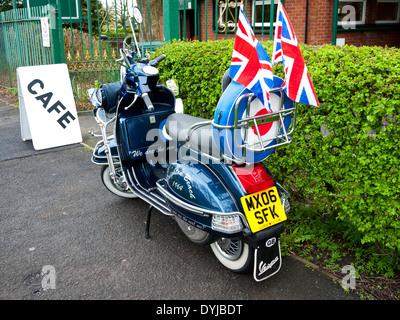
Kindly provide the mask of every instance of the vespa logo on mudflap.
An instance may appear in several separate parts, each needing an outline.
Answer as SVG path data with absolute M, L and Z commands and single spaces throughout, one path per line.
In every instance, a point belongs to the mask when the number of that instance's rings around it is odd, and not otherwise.
M 260 262 L 259 267 L 259 272 L 258 276 L 259 276 L 273 267 L 275 263 L 279 260 L 279 257 L 277 256 L 268 264 L 262 261 Z
M 276 242 L 276 238 L 274 237 L 269 239 L 268 239 L 265 244 L 267 248 L 268 247 L 272 247 Z

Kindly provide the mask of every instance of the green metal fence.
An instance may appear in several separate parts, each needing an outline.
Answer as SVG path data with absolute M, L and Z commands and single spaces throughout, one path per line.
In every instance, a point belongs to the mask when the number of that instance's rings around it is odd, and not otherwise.
M 41 18 L 50 16 L 50 7 L 46 5 L 41 7 L 36 7 L 29 10 L 24 8 L 12 10 L 5 12 L 1 12 L 0 17 L 0 84 L 9 87 L 17 87 L 16 68 L 20 66 L 27 66 L 47 64 L 53 63 L 53 53 L 52 48 L 44 47 L 42 43 Z
M 87 95 L 87 90 L 92 87 L 98 87 L 103 83 L 119 81 L 119 65 L 115 63 L 115 59 L 119 57 L 119 50 L 122 46 L 122 42 L 124 38 L 130 31 L 127 26 L 128 12 L 127 13 L 128 0 L 118 0 L 104 2 L 96 1 L 83 1 L 82 6 L 82 18 L 77 22 L 71 19 L 65 19 L 62 25 L 65 57 L 65 61 L 68 65 L 71 81 L 76 103 L 78 110 L 86 110 L 92 108 Z
M 185 40 L 200 40 L 204 41 L 213 40 L 226 39 L 234 36 L 236 32 L 239 10 L 242 0 L 179 0 L 180 21 L 179 38 Z M 275 20 L 278 0 L 243 0 L 243 9 L 251 24 L 255 34 L 260 36 L 260 40 L 272 40 L 273 36 L 273 24 Z M 175 0 L 166 0 L 170 3 Z M 285 1 L 281 0 L 282 4 Z
M 131 33 L 128 22 L 128 8 L 137 5 L 141 10 L 144 18 L 140 30 L 137 34 L 143 52 L 151 52 L 162 44 L 163 40 L 169 41 L 174 37 L 185 41 L 190 40 L 200 40 L 204 41 L 223 39 L 235 36 L 240 0 L 100 0 L 82 0 L 82 19 L 78 22 L 63 20 L 63 32 L 65 59 L 69 69 L 77 106 L 80 111 L 91 108 L 87 98 L 87 89 L 105 82 L 117 81 L 119 77 L 119 67 L 114 61 L 118 57 L 122 42 L 126 35 Z M 261 40 L 273 39 L 273 23 L 278 1 L 270 0 L 244 0 L 244 10 L 251 21 L 255 34 L 259 35 Z M 169 23 L 169 29 L 159 23 L 163 23 Z M 164 30 L 171 30 L 172 36 Z
M 87 93 L 88 88 L 99 86 L 103 83 L 119 81 L 119 65 L 114 62 L 119 56 L 119 50 L 122 46 L 123 40 L 131 32 L 128 21 L 128 9 L 136 5 L 142 10 L 143 20 L 140 30 L 135 30 L 143 54 L 153 51 L 165 41 L 175 39 L 207 41 L 234 37 L 236 30 L 240 0 L 23 0 L 27 8 L 15 9 L 0 14 L 0 85 L 13 87 L 17 86 L 15 69 L 20 66 L 60 63 L 67 63 L 77 108 L 79 111 L 91 109 Z M 244 0 L 244 10 L 252 24 L 254 32 L 263 40 L 272 39 L 273 22 L 278 0 Z M 48 17 L 51 27 L 51 48 L 43 47 L 40 22 L 42 17 Z M 44 4 L 48 5 L 35 7 L 34 4 Z
M 130 29 L 128 9 L 136 6 L 140 8 L 145 18 L 140 29 L 135 30 L 136 35 L 140 42 L 140 47 L 143 54 L 149 53 L 162 44 L 159 39 L 154 39 L 152 27 L 152 17 L 155 13 L 150 0 L 109 0 L 105 1 L 95 0 L 82 0 L 82 18 L 78 21 L 69 20 L 64 18 L 62 26 L 65 57 L 65 61 L 68 65 L 72 85 L 76 103 L 78 110 L 86 110 L 92 108 L 87 95 L 87 90 L 92 87 L 97 87 L 104 83 L 119 81 L 120 67 L 115 61 L 119 56 L 119 50 L 123 45 L 124 38 L 132 33 Z
M 153 34 L 150 22 L 153 9 L 149 0 L 109 0 L 105 1 L 97 0 L 62 0 L 31 0 L 27 8 L 16 9 L 0 13 L 0 85 L 8 87 L 17 87 L 16 68 L 20 66 L 26 66 L 59 63 L 67 63 L 77 108 L 79 111 L 92 109 L 87 94 L 87 90 L 92 87 L 97 87 L 104 83 L 119 81 L 120 66 L 114 61 L 119 57 L 119 50 L 123 45 L 124 38 L 131 32 L 128 21 L 128 8 L 136 5 L 141 8 L 145 19 L 140 33 L 136 30 L 142 52 L 148 54 L 162 44 Z M 47 18 L 51 25 L 51 47 L 44 47 L 42 41 L 41 18 Z M 78 17 L 68 17 L 68 12 L 75 12 L 71 6 L 76 3 L 80 4 Z M 49 2 L 44 6 L 33 6 L 33 4 Z

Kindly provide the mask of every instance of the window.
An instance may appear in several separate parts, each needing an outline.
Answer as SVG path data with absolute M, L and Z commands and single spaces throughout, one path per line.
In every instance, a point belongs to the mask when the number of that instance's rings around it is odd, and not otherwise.
M 339 0 L 338 19 L 338 25 L 343 26 L 343 28 L 353 28 L 357 25 L 365 24 L 366 8 L 366 0 L 359 0 L 351 1 Z
M 377 0 L 376 21 L 374 22 L 378 24 L 387 23 L 399 23 L 400 21 L 400 0 Z
M 253 3 L 253 23 L 255 27 L 264 27 L 262 26 L 269 28 L 270 26 L 271 1 L 272 0 L 255 0 Z M 274 3 L 274 20 L 275 20 L 276 16 L 278 1 L 279 0 L 275 0 Z M 273 25 L 275 26 L 275 21 Z

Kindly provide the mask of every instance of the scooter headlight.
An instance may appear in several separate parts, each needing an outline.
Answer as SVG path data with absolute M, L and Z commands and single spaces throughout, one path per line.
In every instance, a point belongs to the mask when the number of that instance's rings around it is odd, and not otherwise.
M 212 220 L 212 229 L 218 231 L 225 233 L 231 234 L 236 233 L 242 231 L 243 227 L 241 219 L 238 215 L 232 214 L 234 215 L 213 215 Z

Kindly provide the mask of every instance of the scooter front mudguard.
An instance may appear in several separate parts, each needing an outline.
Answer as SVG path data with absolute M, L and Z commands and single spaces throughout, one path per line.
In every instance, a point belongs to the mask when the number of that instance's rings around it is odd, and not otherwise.
M 91 159 L 93 163 L 101 165 L 105 165 L 108 164 L 106 152 L 106 148 L 103 140 L 102 140 L 97 143 L 95 147 L 92 155 L 92 159 Z M 115 139 L 110 139 L 109 141 L 111 153 L 114 160 L 115 161 L 120 161 L 117 159 L 119 159 L 117 147 Z

